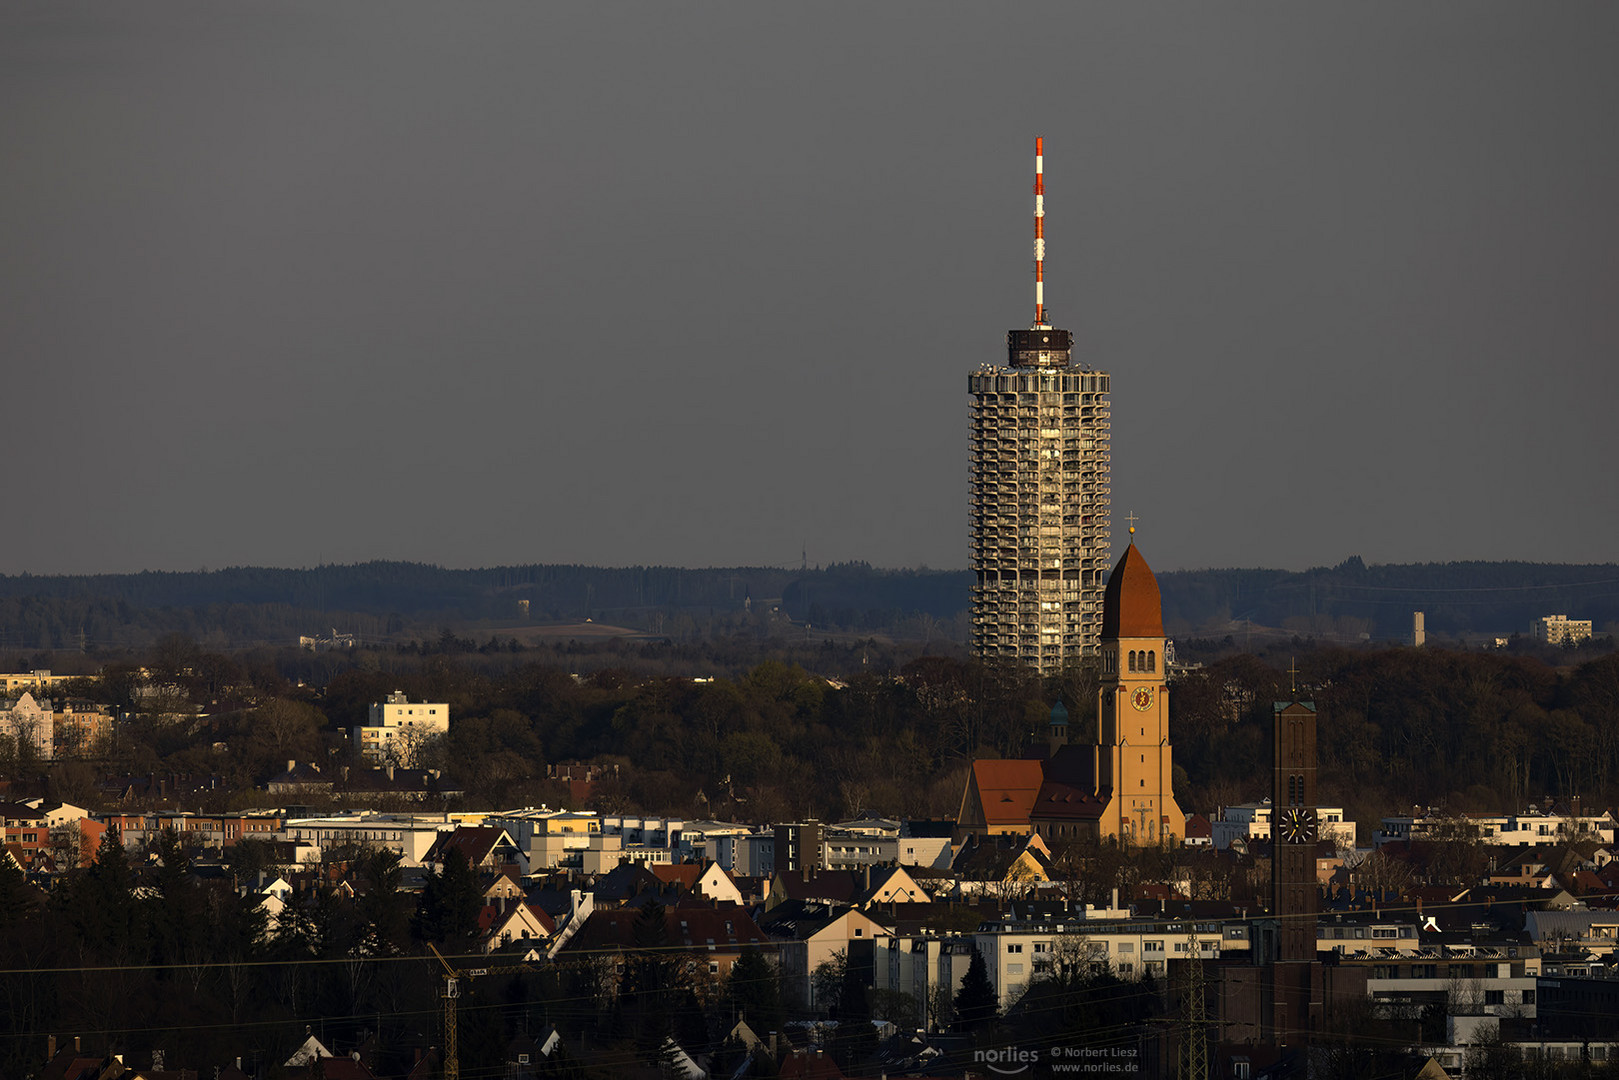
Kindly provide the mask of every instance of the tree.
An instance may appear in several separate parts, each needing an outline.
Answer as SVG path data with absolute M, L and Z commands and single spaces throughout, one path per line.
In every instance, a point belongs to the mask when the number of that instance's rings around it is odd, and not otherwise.
M 848 967 L 846 950 L 839 949 L 833 953 L 810 973 L 810 982 L 812 993 L 812 1006 L 825 1011 L 838 1001 L 846 979 Z
M 953 1002 L 958 1030 L 973 1032 L 981 1031 L 993 1024 L 998 1012 L 998 1000 L 995 989 L 988 976 L 986 963 L 982 953 L 975 948 L 959 990 Z
M 476 877 L 462 852 L 457 847 L 448 847 L 440 859 L 439 872 L 426 878 L 412 928 L 418 940 L 452 945 L 470 942 L 477 932 L 478 913 L 482 905 L 482 896 Z
M 410 930 L 406 895 L 400 891 L 402 877 L 400 853 L 386 847 L 368 847 L 361 850 L 355 861 L 359 890 L 355 901 L 364 929 L 363 949 L 370 955 L 392 955 L 401 951 Z
M 760 1033 L 780 1029 L 784 1018 L 778 974 L 775 966 L 762 950 L 756 947 L 750 947 L 743 950 L 729 972 L 726 984 L 726 994 L 734 1009 Z

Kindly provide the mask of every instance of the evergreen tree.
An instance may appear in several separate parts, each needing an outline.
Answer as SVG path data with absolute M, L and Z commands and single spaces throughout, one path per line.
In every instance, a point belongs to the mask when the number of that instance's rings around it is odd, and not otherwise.
M 391 955 L 400 951 L 409 932 L 406 896 L 400 890 L 402 878 L 400 853 L 387 848 L 374 847 L 363 850 L 356 859 L 356 868 L 360 890 L 356 900 L 359 915 L 364 925 L 364 948 L 373 955 Z
M 775 966 L 759 947 L 750 947 L 743 950 L 729 972 L 726 985 L 727 996 L 732 1006 L 756 1033 L 761 1035 L 780 1028 L 784 1018 L 778 973 Z
M 998 1002 L 996 993 L 987 973 L 987 965 L 981 952 L 975 949 L 954 1001 L 957 1029 L 964 1031 L 980 1031 L 992 1024 L 998 1012 Z
M 457 946 L 468 944 L 477 932 L 478 913 L 482 905 L 482 897 L 476 876 L 461 851 L 451 846 L 442 856 L 439 874 L 427 876 L 412 928 L 419 940 Z

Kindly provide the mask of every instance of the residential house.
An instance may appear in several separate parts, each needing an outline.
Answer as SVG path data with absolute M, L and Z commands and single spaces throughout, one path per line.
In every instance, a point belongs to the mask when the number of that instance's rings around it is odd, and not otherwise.
M 510 874 L 520 878 L 528 874 L 528 855 L 512 839 L 504 829 L 497 826 L 461 826 L 440 835 L 424 857 L 424 864 L 437 868 L 451 850 L 457 851 L 475 872 Z
M 53 759 L 55 740 L 54 720 L 55 714 L 48 699 L 41 703 L 28 691 L 24 691 L 11 703 L 0 703 L 0 734 L 13 740 L 20 755 L 31 754 L 37 760 L 48 761 Z
M 814 1010 L 826 1009 L 832 1003 L 821 999 L 816 991 L 814 972 L 841 952 L 847 961 L 854 943 L 869 946 L 879 936 L 891 931 L 852 905 L 793 900 L 776 905 L 761 917 L 759 927 L 778 943 L 779 966 L 784 987 L 808 1008 Z
M 556 930 L 556 924 L 545 911 L 520 899 L 504 899 L 487 903 L 479 912 L 478 922 L 481 939 L 480 947 L 487 953 L 508 947 L 515 943 L 532 942 L 535 947 L 540 947 L 552 938 Z

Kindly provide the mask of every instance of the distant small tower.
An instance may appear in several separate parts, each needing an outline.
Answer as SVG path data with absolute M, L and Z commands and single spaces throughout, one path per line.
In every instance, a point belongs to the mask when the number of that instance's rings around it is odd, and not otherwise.
M 1423 612 L 1417 610 L 1413 615 L 1413 646 L 1419 648 L 1425 646 L 1425 616 Z
M 1068 737 L 1068 713 L 1060 698 L 1051 709 L 1049 720 L 1048 737 L 1050 746 L 1053 753 L 1060 747 L 1067 745 Z

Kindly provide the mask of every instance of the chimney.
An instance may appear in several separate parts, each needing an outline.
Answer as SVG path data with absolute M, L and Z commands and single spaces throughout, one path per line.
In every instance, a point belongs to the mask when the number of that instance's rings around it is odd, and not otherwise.
M 296 761 L 293 759 L 288 759 L 286 763 L 288 773 L 292 772 L 296 766 Z

